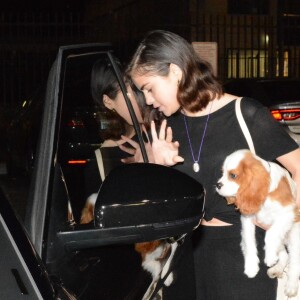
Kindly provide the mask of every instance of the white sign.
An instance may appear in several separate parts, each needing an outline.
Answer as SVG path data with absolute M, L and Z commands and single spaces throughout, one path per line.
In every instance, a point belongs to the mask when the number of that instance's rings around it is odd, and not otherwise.
M 199 56 L 200 57 L 208 62 L 209 62 L 213 69 L 214 75 L 217 76 L 217 56 L 218 58 L 217 51 L 217 43 L 215 42 L 192 42 L 192 45 L 194 49 Z

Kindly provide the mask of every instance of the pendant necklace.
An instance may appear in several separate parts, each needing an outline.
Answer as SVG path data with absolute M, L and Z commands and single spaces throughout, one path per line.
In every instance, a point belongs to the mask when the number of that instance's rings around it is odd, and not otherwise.
M 187 124 L 186 116 L 184 112 L 183 113 L 184 120 L 185 124 L 186 131 L 188 139 L 189 145 L 193 160 L 193 169 L 196 173 L 200 171 L 200 167 L 199 162 L 201 154 L 202 147 L 204 140 L 207 128 L 208 122 L 210 117 L 211 109 L 212 111 L 213 102 L 211 102 L 211 104 L 209 112 L 207 116 L 203 133 L 199 149 L 197 159 L 195 159 L 195 157 L 191 141 Z

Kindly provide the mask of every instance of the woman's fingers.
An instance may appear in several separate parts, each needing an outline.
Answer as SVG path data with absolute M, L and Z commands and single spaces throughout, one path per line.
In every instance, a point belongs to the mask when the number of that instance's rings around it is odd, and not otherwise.
M 143 139 L 146 144 L 149 143 L 150 140 L 149 137 L 148 133 L 144 125 L 142 125 L 142 131 Z
M 180 156 L 176 156 L 173 158 L 173 162 L 175 163 L 179 163 L 184 161 L 184 158 Z
M 134 163 L 135 161 L 133 157 L 127 157 L 129 158 L 125 158 L 121 159 L 121 162 L 126 163 L 124 164 Z
M 159 140 L 165 140 L 166 130 L 167 121 L 165 120 L 164 119 L 161 125 L 161 127 L 159 133 Z
M 169 127 L 167 128 L 166 137 L 166 142 L 171 143 L 173 139 L 172 131 L 171 127 Z
M 128 143 L 133 147 L 136 149 L 140 148 L 139 147 L 139 144 L 136 142 L 132 140 L 132 139 L 122 135 L 121 138 L 122 140 Z M 118 145 L 121 146 L 123 145 Z
M 123 151 L 131 155 L 135 155 L 136 151 L 136 149 L 127 147 L 123 145 L 119 145 L 119 148 Z
M 151 131 L 152 139 L 153 141 L 157 141 L 158 139 L 157 133 L 156 131 L 155 122 L 153 121 L 151 121 Z

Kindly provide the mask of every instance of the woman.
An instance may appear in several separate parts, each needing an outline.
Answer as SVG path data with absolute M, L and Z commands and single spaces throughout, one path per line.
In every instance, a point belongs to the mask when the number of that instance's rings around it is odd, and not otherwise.
M 105 128 L 101 130 L 101 137 L 103 141 L 101 148 L 101 152 L 103 152 L 105 161 L 105 176 L 112 168 L 121 163 L 121 158 L 125 156 L 118 146 L 125 142 L 121 138 L 122 135 L 131 138 L 135 135 L 133 124 L 127 105 L 121 90 L 120 86 L 110 62 L 107 57 L 96 62 L 93 67 L 91 77 L 91 90 L 92 96 L 95 102 L 104 113 L 107 124 Z M 126 82 L 127 86 L 128 95 L 135 113 L 140 124 L 143 124 L 143 118 L 140 111 L 146 111 L 144 98 L 138 90 L 133 91 L 128 82 Z M 122 65 L 116 59 L 119 68 L 122 72 Z
M 129 162 L 137 159 L 133 157 L 127 157 L 128 155 L 121 150 L 126 142 L 121 137 L 123 136 L 136 139 L 132 120 L 118 81 L 108 57 L 106 57 L 97 61 L 93 66 L 91 77 L 91 93 L 95 103 L 99 107 L 101 120 L 101 128 L 100 135 L 103 142 L 99 150 L 96 151 L 96 156 L 101 155 L 102 159 L 98 159 L 98 165 L 95 160 L 91 160 L 86 169 L 86 197 L 93 193 L 97 193 L 100 186 L 101 182 L 113 168 L 123 164 L 122 160 Z M 149 118 L 156 118 L 151 113 L 151 108 L 146 105 L 143 94 L 133 86 L 131 87 L 130 82 L 125 78 L 129 98 L 139 123 L 149 128 Z M 117 65 L 122 72 L 123 68 L 120 62 L 115 58 Z M 129 145 L 126 146 L 127 152 L 132 152 Z M 102 168 L 103 174 L 98 173 Z
M 237 149 L 249 148 L 241 130 L 235 112 L 235 101 L 237 97 L 223 92 L 222 87 L 213 74 L 211 67 L 197 55 L 189 43 L 174 33 L 158 30 L 149 33 L 140 44 L 132 58 L 127 71 L 135 84 L 144 93 L 147 103 L 162 112 L 167 118 L 168 127 L 165 133 L 166 121 L 163 122 L 158 137 L 154 126 L 151 125 L 152 130 L 154 162 L 174 167 L 186 173 L 202 183 L 206 191 L 206 213 L 201 225 L 193 234 L 197 300 L 208 300 L 231 299 L 246 300 L 251 299 L 272 300 L 276 299 L 277 280 L 268 278 L 263 259 L 263 243 L 264 235 L 263 224 L 256 230 L 260 257 L 262 263 L 260 271 L 255 278 L 248 278 L 243 272 L 244 263 L 240 245 L 240 216 L 233 206 L 227 205 L 225 200 L 215 192 L 215 185 L 221 176 L 221 168 L 225 157 Z M 269 110 L 253 99 L 243 98 L 241 104 L 242 112 L 251 134 L 257 154 L 266 160 L 276 160 L 290 172 L 299 187 L 300 183 L 300 151 L 297 145 L 270 115 Z M 175 283 L 173 289 L 185 287 Z M 172 299 L 180 299 L 175 291 Z M 296 203 L 300 206 L 300 192 Z M 260 128 L 264 128 L 263 135 Z

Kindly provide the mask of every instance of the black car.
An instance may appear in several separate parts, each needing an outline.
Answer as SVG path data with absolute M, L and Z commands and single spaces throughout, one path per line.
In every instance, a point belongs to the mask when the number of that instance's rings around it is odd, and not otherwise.
M 300 145 L 300 98 L 299 94 L 300 80 L 299 78 L 277 78 L 273 79 L 234 79 L 229 81 L 224 84 L 224 90 L 228 93 L 240 96 L 250 97 L 256 99 L 269 108 L 273 116 L 286 130 L 293 139 Z
M 134 243 L 181 236 L 197 227 L 203 215 L 204 193 L 203 186 L 190 177 L 174 169 L 149 163 L 136 117 L 126 93 L 126 89 L 112 56 L 110 46 L 99 44 L 61 46 L 49 75 L 42 114 L 41 126 L 27 204 L 25 223 L 19 221 L 9 204 L 4 193 L 0 192 L 1 270 L 1 278 L 0 299 L 141 299 L 150 282 L 149 277 L 141 277 L 140 261 L 136 259 L 137 253 L 131 250 Z M 85 190 L 85 182 L 80 180 L 78 167 L 78 177 L 67 178 L 72 172 L 64 156 L 65 141 L 63 123 L 73 101 L 77 104 L 80 99 L 84 103 L 90 96 L 89 86 L 91 69 L 95 61 L 104 56 L 109 58 L 117 75 L 133 121 L 145 162 L 141 163 L 124 164 L 112 170 L 99 187 L 94 213 L 95 221 L 88 224 L 79 224 L 78 213 L 85 202 L 74 191 Z M 178 265 L 184 248 L 178 246 L 173 259 Z M 83 86 L 87 87 L 85 97 L 80 91 Z M 69 218 L 70 206 L 74 214 L 74 219 Z

